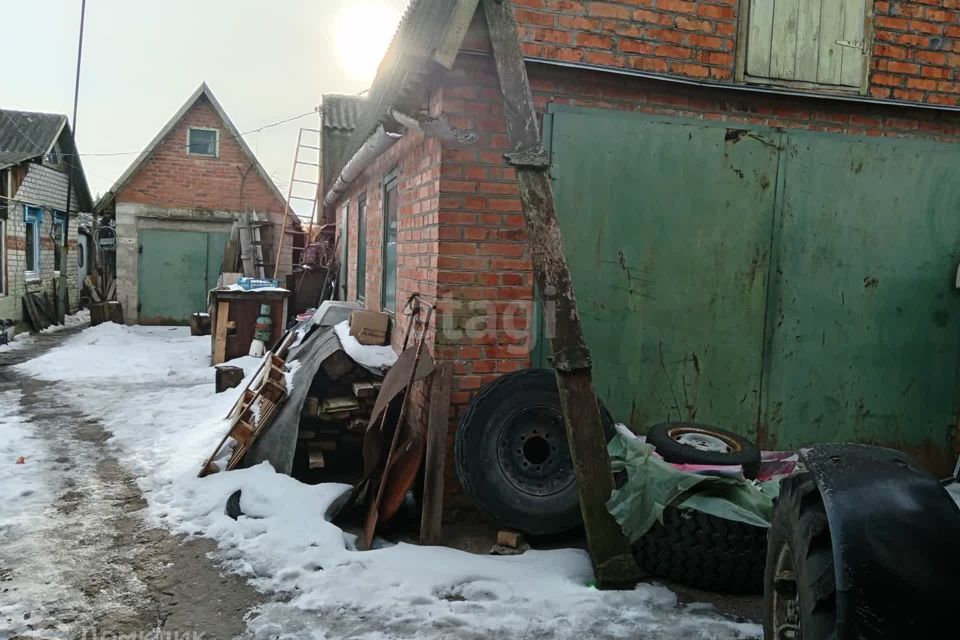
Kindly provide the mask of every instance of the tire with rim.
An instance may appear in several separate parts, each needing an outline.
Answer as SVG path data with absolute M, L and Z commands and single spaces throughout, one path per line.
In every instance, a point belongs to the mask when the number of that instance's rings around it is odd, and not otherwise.
M 677 464 L 689 464 L 742 466 L 745 477 L 751 479 L 756 478 L 759 472 L 761 461 L 761 452 L 753 443 L 738 434 L 706 424 L 687 422 L 670 422 L 655 425 L 648 430 L 647 442 L 655 447 L 657 452 L 665 461 Z
M 736 594 L 753 594 L 762 592 L 763 586 L 767 529 L 721 518 L 693 510 L 668 506 L 663 513 L 663 522 L 656 522 L 653 528 L 633 545 L 633 551 L 639 566 L 654 576 L 699 589 Z
M 821 495 L 811 476 L 806 473 L 783 480 L 781 487 L 781 497 L 775 507 L 769 539 L 765 580 L 764 619 L 765 639 L 796 638 L 806 640 L 836 640 L 836 586 L 831 535 Z
M 556 534 L 574 529 L 582 523 L 574 470 L 567 442 L 555 373 L 547 369 L 527 369 L 505 375 L 483 388 L 471 402 L 460 422 L 455 439 L 455 463 L 457 475 L 463 488 L 484 514 L 501 526 L 536 535 Z M 601 419 L 608 441 L 615 433 L 613 417 L 600 402 Z

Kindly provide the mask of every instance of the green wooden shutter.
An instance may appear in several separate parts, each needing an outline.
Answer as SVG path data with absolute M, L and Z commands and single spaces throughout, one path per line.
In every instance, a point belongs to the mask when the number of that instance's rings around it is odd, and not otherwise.
M 782 80 L 858 88 L 862 85 L 865 60 L 864 48 L 866 7 L 863 0 L 750 0 L 746 68 L 747 76 L 759 79 Z

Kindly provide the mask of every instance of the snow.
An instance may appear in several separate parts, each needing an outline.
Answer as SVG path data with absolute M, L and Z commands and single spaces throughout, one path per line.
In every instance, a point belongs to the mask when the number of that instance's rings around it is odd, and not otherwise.
M 90 317 L 88 309 L 82 309 L 74 314 L 66 316 L 62 325 L 53 325 L 40 332 L 46 334 L 54 333 L 89 323 Z M 0 351 L 18 349 L 33 343 L 35 339 L 31 334 L 24 332 L 16 335 L 11 343 L 0 345 Z
M 247 289 L 238 284 L 233 284 L 227 286 L 221 287 L 217 290 L 223 291 L 242 292 L 253 294 L 260 292 L 280 292 L 289 293 L 288 289 L 280 287 L 257 287 L 253 289 Z
M 396 361 L 398 356 L 391 345 L 382 346 L 362 345 L 354 336 L 350 335 L 349 321 L 345 320 L 335 326 L 336 333 L 346 353 L 357 363 L 375 369 L 386 369 L 392 366 Z
M 190 336 L 186 328 L 137 327 L 103 324 L 68 338 L 58 349 L 17 367 L 20 372 L 44 379 L 69 382 L 74 403 L 100 418 L 114 435 L 108 443 L 135 475 L 147 501 L 146 519 L 180 534 L 213 538 L 219 545 L 214 557 L 228 570 L 246 576 L 258 590 L 280 595 L 247 618 L 252 637 L 381 639 L 388 638 L 650 638 L 732 639 L 761 637 L 759 626 L 722 619 L 703 605 L 679 606 L 675 595 L 663 586 L 643 584 L 632 590 L 613 592 L 594 590 L 588 556 L 581 550 L 530 551 L 513 557 L 474 555 L 446 548 L 380 543 L 375 551 L 354 551 L 355 537 L 324 520 L 325 509 L 348 487 L 338 484 L 306 485 L 276 472 L 267 464 L 197 479 L 198 470 L 226 431 L 225 416 L 244 387 L 215 395 L 208 338 Z M 21 491 L 31 484 L 29 464 L 13 470 L 6 464 L 13 454 L 30 456 L 31 446 L 15 420 L 0 414 L 3 430 L 0 484 Z M 362 347 L 348 335 L 345 323 L 336 328 L 349 354 L 361 353 L 369 366 L 382 366 L 396 357 L 390 347 Z M 246 514 L 235 521 L 224 514 L 226 497 L 242 488 L 241 507 Z M 0 518 L 17 517 L 23 503 L 0 501 Z M 248 381 L 259 361 L 253 357 L 231 362 L 244 368 Z

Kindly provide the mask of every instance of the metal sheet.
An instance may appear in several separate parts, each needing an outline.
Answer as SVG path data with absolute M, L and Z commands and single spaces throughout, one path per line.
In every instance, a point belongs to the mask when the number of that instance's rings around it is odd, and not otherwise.
M 593 354 L 596 391 L 616 418 L 641 428 L 666 420 L 694 419 L 722 425 L 745 435 L 752 434 L 758 410 L 765 297 L 779 139 L 779 133 L 728 129 L 703 123 L 677 122 L 637 114 L 555 107 L 552 122 L 551 154 L 560 222 L 588 344 Z
M 144 229 L 139 232 L 140 251 L 138 266 L 139 305 L 138 320 L 141 324 L 187 324 L 190 314 L 205 310 L 207 293 L 215 284 L 220 272 L 224 245 L 230 234 L 183 231 Z
M 862 139 L 822 134 L 790 133 L 782 160 L 781 206 L 775 233 L 775 274 L 770 293 L 769 348 L 764 386 L 763 443 L 773 447 L 794 447 L 813 443 L 847 441 L 882 444 L 913 452 L 931 466 L 947 472 L 957 417 L 958 364 L 960 360 L 960 295 L 953 286 L 960 253 L 960 185 L 955 178 L 960 146 L 887 139 Z

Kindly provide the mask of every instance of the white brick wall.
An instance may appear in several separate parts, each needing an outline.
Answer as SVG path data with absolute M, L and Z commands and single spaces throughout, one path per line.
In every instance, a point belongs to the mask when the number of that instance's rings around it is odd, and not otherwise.
M 26 176 L 8 208 L 8 218 L 4 223 L 4 237 L 0 241 L 4 243 L 3 259 L 7 264 L 0 266 L 6 273 L 6 288 L 0 296 L 0 319 L 13 319 L 19 322 L 23 321 L 21 296 L 27 292 L 47 292 L 52 296 L 54 289 L 54 280 L 58 277 L 54 271 L 53 228 L 53 210 L 63 211 L 66 205 L 67 175 L 51 167 L 30 163 Z M 26 263 L 24 205 L 35 206 L 44 209 L 43 220 L 40 230 L 41 244 L 39 272 L 28 281 L 25 272 Z M 71 241 L 70 252 L 66 262 L 68 273 L 68 287 L 71 311 L 78 307 L 79 291 L 77 277 L 76 246 L 72 243 L 77 240 L 76 196 L 71 201 L 70 229 L 68 235 Z

